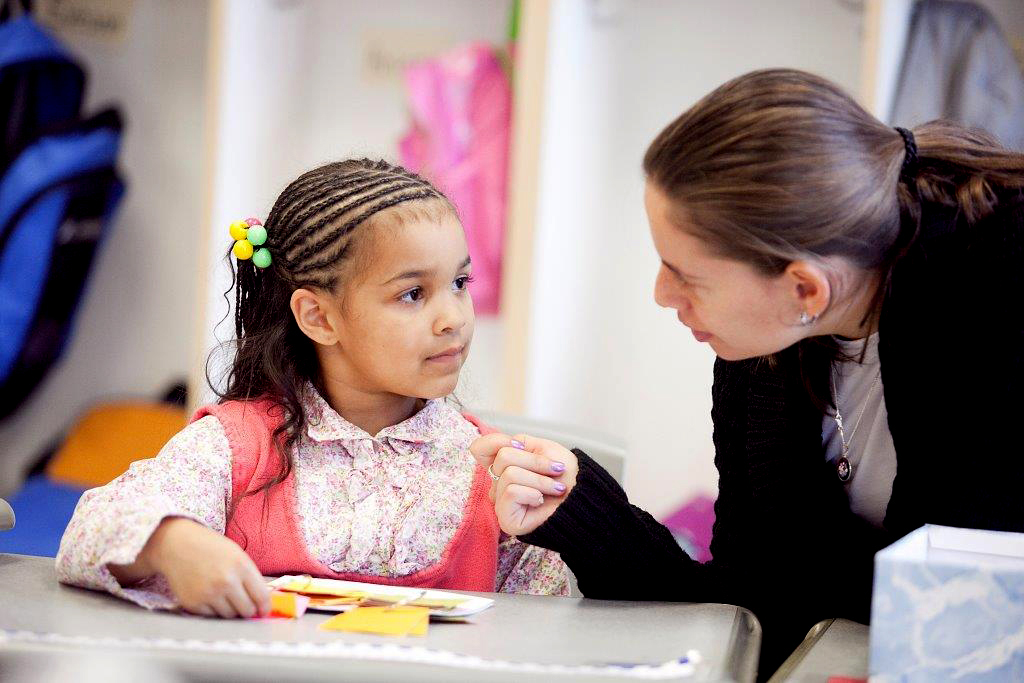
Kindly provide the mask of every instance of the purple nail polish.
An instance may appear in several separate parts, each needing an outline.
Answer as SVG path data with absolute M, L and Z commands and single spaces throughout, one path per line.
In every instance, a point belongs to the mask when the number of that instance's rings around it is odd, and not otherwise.
M 555 461 L 551 463 L 551 471 L 559 473 L 564 472 L 566 468 L 564 464 L 560 462 Z
M 564 492 L 566 488 L 565 484 L 555 482 L 554 487 L 558 492 Z
M 514 448 L 521 450 L 526 450 L 526 445 L 521 442 L 513 439 L 512 441 L 511 439 L 511 446 Z

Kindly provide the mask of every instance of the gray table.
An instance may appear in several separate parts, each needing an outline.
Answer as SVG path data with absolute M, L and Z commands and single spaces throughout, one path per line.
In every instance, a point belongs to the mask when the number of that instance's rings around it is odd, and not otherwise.
M 770 679 L 768 683 L 822 683 L 832 676 L 855 678 L 867 678 L 869 661 L 869 626 L 843 619 L 828 619 L 815 625 L 801 644 Z
M 748 610 L 724 605 L 594 601 L 583 599 L 488 594 L 497 604 L 467 624 L 432 624 L 426 637 L 395 638 L 322 631 L 316 627 L 330 615 L 309 612 L 299 620 L 221 620 L 145 610 L 105 594 L 59 585 L 54 578 L 53 559 L 0 554 L 0 667 L 76 651 L 117 650 L 123 662 L 137 658 L 169 668 L 177 675 L 187 680 L 339 680 L 508 681 L 551 680 L 552 670 L 531 669 L 521 663 L 574 666 L 625 663 L 663 664 L 696 649 L 703 659 L 691 681 L 750 681 L 755 676 L 761 629 Z M 452 663 L 377 661 L 351 655 L 355 647 L 376 653 L 397 649 L 423 653 L 423 648 L 454 653 Z M 608 676 L 574 669 L 556 677 L 564 681 L 609 680 Z M 187 638 L 202 647 L 185 650 L 181 643 Z M 237 652 L 240 640 L 248 642 L 253 651 Z

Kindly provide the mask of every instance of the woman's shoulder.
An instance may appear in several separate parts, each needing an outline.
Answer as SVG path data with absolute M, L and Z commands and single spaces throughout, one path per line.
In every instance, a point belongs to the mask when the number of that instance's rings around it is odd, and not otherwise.
M 956 207 L 935 203 L 925 203 L 922 207 L 921 222 L 918 236 L 910 250 L 910 254 L 925 257 L 932 261 L 946 253 L 960 261 L 964 256 L 963 249 L 1020 242 L 1024 228 L 1024 190 L 1001 190 L 995 194 L 995 203 L 990 213 L 976 220 L 971 220 L 965 212 Z

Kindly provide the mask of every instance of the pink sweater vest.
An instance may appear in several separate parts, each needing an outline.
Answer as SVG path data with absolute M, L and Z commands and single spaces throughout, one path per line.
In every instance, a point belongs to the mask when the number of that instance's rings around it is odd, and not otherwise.
M 242 497 L 245 492 L 256 490 L 275 476 L 283 462 L 273 438 L 273 432 L 283 419 L 281 408 L 269 401 L 231 401 L 199 408 L 192 421 L 208 415 L 216 416 L 223 426 L 232 451 L 232 499 L 237 503 L 225 534 L 247 551 L 263 575 L 301 574 L 338 579 L 406 586 L 490 592 L 495 588 L 499 527 L 488 495 L 491 482 L 485 471 L 477 466 L 460 525 L 437 563 L 406 576 L 388 577 L 336 572 L 310 556 L 296 523 L 294 474 L 263 493 Z M 481 424 L 473 416 L 465 415 L 483 434 L 494 431 Z

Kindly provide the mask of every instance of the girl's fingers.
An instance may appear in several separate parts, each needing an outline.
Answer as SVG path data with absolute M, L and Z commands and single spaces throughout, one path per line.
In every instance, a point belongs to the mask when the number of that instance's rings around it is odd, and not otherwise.
M 246 589 L 242 584 L 238 584 L 225 596 L 229 604 L 237 616 L 244 618 L 249 618 L 257 614 L 257 608 Z
M 220 596 L 209 602 L 209 606 L 216 614 L 222 618 L 228 619 L 236 617 L 237 614 L 226 596 Z
M 506 446 L 498 450 L 490 469 L 499 478 L 507 467 L 516 467 L 547 476 L 560 476 L 566 469 L 564 463 L 553 460 L 545 455 Z
M 190 607 L 183 607 L 186 612 L 197 615 L 207 617 L 212 617 L 217 616 L 213 609 L 206 605 L 197 605 Z
M 566 492 L 566 485 L 551 478 L 517 466 L 511 466 L 504 469 L 497 483 L 499 489 L 503 486 L 521 485 L 532 489 L 540 493 L 553 496 L 560 496 Z
M 266 584 L 263 578 L 254 567 L 250 572 L 247 572 L 243 580 L 244 587 L 250 599 L 254 605 L 259 616 L 264 616 L 270 613 L 270 596 L 271 590 Z

